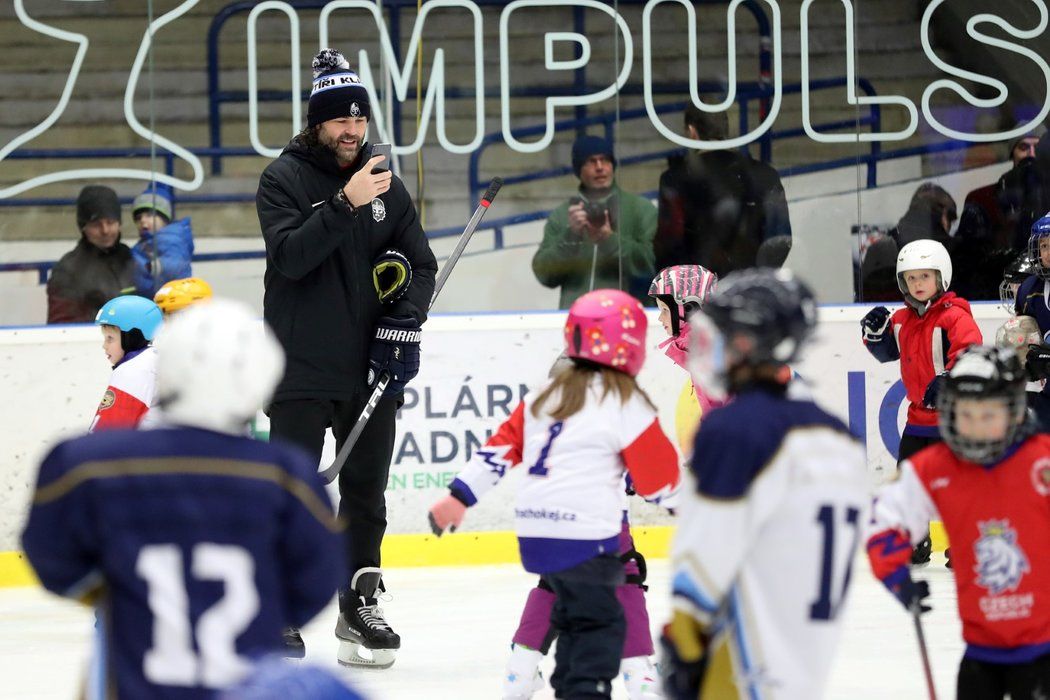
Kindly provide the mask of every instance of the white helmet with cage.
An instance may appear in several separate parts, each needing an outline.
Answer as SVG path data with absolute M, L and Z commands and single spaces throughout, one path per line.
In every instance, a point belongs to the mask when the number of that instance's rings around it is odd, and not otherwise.
M 942 244 L 930 239 L 920 239 L 906 245 L 899 251 L 896 266 L 896 273 L 898 286 L 902 294 L 909 298 L 908 287 L 904 276 L 905 272 L 916 270 L 931 269 L 937 272 L 939 289 L 942 293 L 947 291 L 950 285 L 952 277 L 952 263 L 948 252 Z
M 192 306 L 174 316 L 164 324 L 155 344 L 158 355 L 157 382 L 158 403 L 166 420 L 175 424 L 193 426 L 226 433 L 243 434 L 248 423 L 270 400 L 284 370 L 284 353 L 269 328 L 258 320 L 245 304 L 225 299 L 212 299 Z

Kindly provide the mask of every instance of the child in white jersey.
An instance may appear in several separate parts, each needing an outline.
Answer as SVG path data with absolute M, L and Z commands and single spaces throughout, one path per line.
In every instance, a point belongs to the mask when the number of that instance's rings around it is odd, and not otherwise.
M 626 625 L 616 586 L 624 582 L 624 568 L 618 556 L 624 501 L 623 476 L 628 473 L 638 494 L 654 501 L 674 490 L 679 480 L 678 455 L 660 427 L 654 406 L 634 380 L 645 359 L 646 318 L 640 304 L 631 296 L 617 290 L 595 290 L 573 303 L 564 329 L 565 353 L 572 363 L 539 388 L 531 391 L 450 486 L 450 493 L 433 505 L 429 513 L 436 533 L 459 526 L 467 509 L 496 484 L 508 468 L 527 464 L 528 474 L 516 497 L 515 518 L 521 556 L 525 570 L 541 575 L 555 596 L 551 623 L 558 638 L 555 670 L 550 680 L 558 697 L 609 697 L 624 646 Z
M 155 397 L 156 359 L 151 343 L 162 322 L 162 313 L 154 302 L 139 296 L 120 296 L 109 301 L 98 312 L 94 323 L 100 326 L 104 340 L 103 349 L 113 368 L 109 384 L 98 407 L 89 431 L 138 427 L 153 406 Z

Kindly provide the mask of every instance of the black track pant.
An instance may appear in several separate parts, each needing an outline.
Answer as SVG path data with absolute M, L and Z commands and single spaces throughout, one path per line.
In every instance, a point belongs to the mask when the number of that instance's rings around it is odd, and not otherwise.
M 387 524 L 385 494 L 395 437 L 395 415 L 403 397 L 398 396 L 381 399 L 338 477 L 340 500 L 338 513 L 348 524 L 345 542 L 349 569 L 344 587 L 348 587 L 355 572 L 362 567 L 380 567 L 380 548 Z M 325 432 L 330 425 L 333 429 L 338 449 L 344 442 L 360 414 L 365 400 L 339 401 L 312 399 L 295 399 L 276 402 L 270 407 L 271 439 L 280 439 L 303 447 L 320 462 Z
M 957 700 L 1002 700 L 1009 694 L 1010 700 L 1034 700 L 1050 697 L 1050 655 L 1044 655 L 1028 663 L 1006 664 L 996 664 L 965 658 L 960 663 L 957 685 Z
M 904 434 L 901 438 L 899 449 L 898 464 L 911 457 L 918 452 L 926 447 L 942 442 L 941 436 L 931 437 L 926 437 Z
M 556 698 L 610 698 L 612 680 L 618 675 L 626 628 L 623 610 L 616 593 L 616 587 L 624 582 L 623 565 L 617 556 L 600 555 L 568 570 L 544 576 L 556 596 L 550 622 L 557 635 L 554 671 L 550 679 Z

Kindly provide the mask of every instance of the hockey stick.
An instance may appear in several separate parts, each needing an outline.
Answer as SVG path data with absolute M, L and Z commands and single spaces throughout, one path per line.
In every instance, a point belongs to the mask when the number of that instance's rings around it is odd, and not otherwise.
M 929 698 L 931 700 L 937 700 L 936 692 L 931 670 L 931 666 L 923 629 L 920 617 L 922 610 L 920 601 L 916 600 L 911 604 L 910 609 L 912 614 L 918 641 Z
M 379 373 L 375 386 L 355 424 L 332 464 L 320 473 L 326 483 L 332 483 L 337 477 L 354 446 L 359 439 L 377 404 L 389 384 L 391 378 L 388 371 L 384 370 Z M 453 251 L 437 276 L 434 290 L 428 309 L 433 307 L 434 302 L 466 247 L 503 183 L 502 178 L 496 177 L 491 182 L 480 202 L 467 224 Z

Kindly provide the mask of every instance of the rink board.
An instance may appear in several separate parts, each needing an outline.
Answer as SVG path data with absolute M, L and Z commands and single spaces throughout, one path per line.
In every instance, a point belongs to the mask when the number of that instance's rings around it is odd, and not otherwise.
M 387 492 L 389 532 L 385 562 L 392 566 L 516 561 L 516 550 L 511 539 L 513 482 L 523 476 L 514 472 L 481 503 L 468 512 L 463 534 L 435 547 L 428 533 L 426 511 L 481 442 L 505 419 L 527 388 L 543 380 L 562 343 L 563 313 L 511 313 L 480 315 L 434 315 L 425 327 L 421 373 L 409 386 L 401 413 Z M 55 440 L 81 432 L 88 425 L 107 382 L 109 369 L 101 353 L 99 329 L 86 325 L 0 330 L 0 356 L 4 357 L 4 380 L 9 400 L 0 404 L 0 440 L 5 452 L 0 484 L 0 581 L 6 586 L 26 581 L 16 550 L 37 466 Z M 870 306 L 822 306 L 816 341 L 796 368 L 810 385 L 817 401 L 844 420 L 865 445 L 873 485 L 893 472 L 896 447 L 905 416 L 897 363 L 880 365 L 861 347 L 858 322 Z M 661 422 L 670 434 L 674 431 L 676 402 L 685 379 L 684 372 L 654 348 L 665 336 L 652 313 L 648 339 L 651 355 L 638 379 L 660 409 Z M 632 522 L 657 532 L 673 522 L 663 510 L 632 498 Z M 1007 315 L 996 304 L 974 304 L 974 312 L 987 339 Z M 666 535 L 646 545 L 653 556 L 666 550 Z M 335 457 L 330 436 L 323 461 Z

